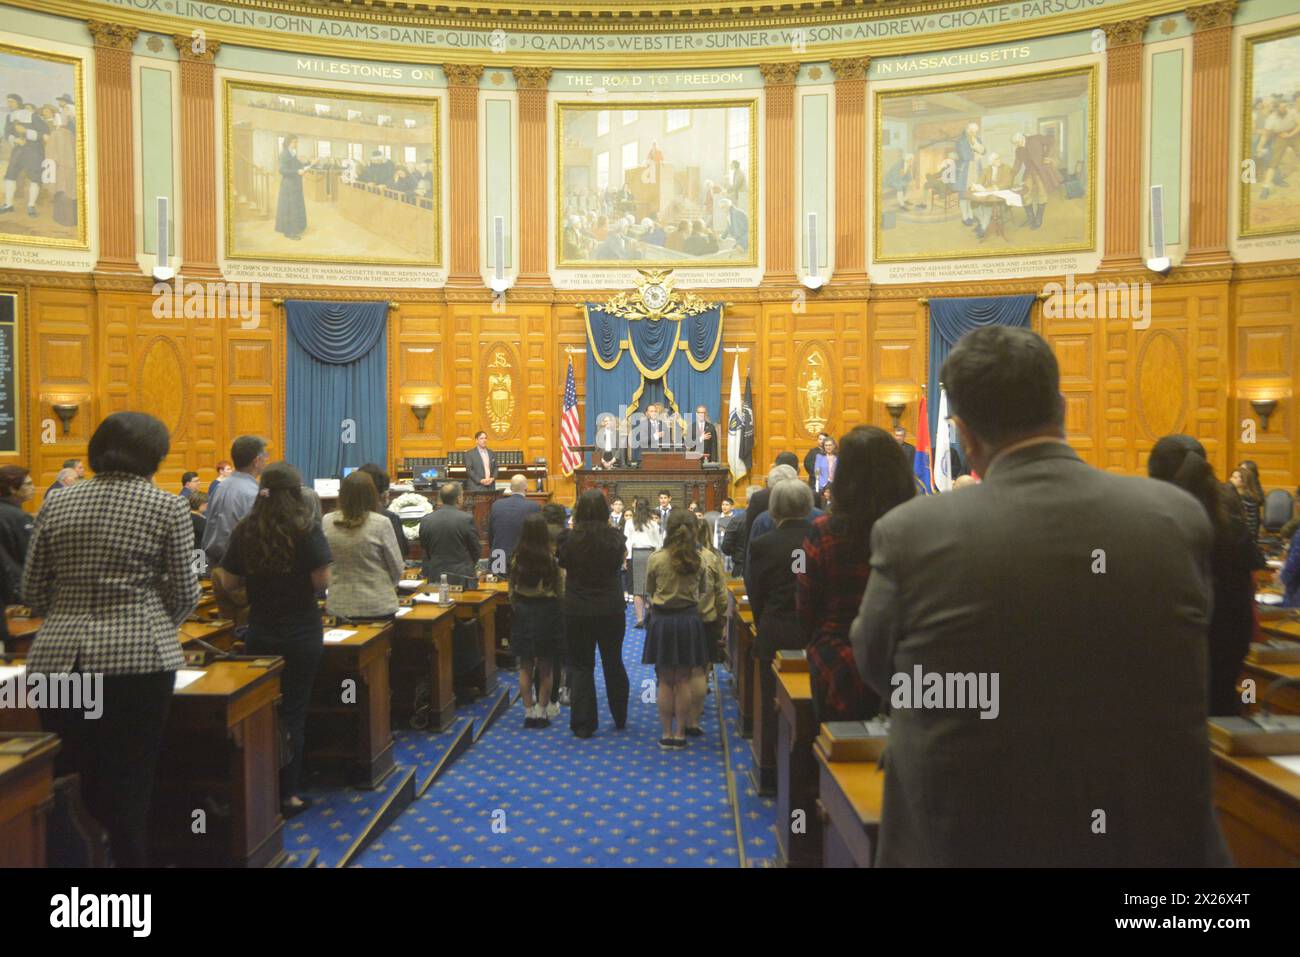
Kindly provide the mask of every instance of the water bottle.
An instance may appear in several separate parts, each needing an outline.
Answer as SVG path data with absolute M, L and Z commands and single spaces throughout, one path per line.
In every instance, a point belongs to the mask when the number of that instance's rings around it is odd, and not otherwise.
M 440 580 L 439 601 L 444 604 L 449 601 L 449 586 L 447 576 L 444 572 L 441 576 Z

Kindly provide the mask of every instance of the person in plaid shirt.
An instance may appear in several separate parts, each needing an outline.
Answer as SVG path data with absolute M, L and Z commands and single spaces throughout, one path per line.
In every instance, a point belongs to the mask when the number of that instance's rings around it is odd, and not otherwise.
M 194 533 L 186 500 L 157 487 L 151 480 L 169 449 L 169 432 L 159 420 L 144 413 L 120 412 L 108 416 L 91 436 L 88 459 L 96 475 L 49 498 L 37 517 L 22 581 L 23 599 L 43 621 L 28 658 L 29 673 L 103 675 L 102 714 L 97 719 L 72 708 L 46 708 L 41 711 L 42 726 L 63 738 L 56 773 L 81 773 L 84 799 L 92 815 L 108 830 L 114 862 L 125 867 L 146 865 L 148 810 L 176 672 L 184 663 L 177 629 L 197 605 L 200 592 L 194 561 Z
M 796 605 L 805 642 L 816 721 L 865 720 L 879 712 L 881 701 L 859 676 L 848 633 L 859 609 L 870 571 L 870 534 L 875 521 L 892 508 L 914 497 L 915 486 L 902 449 L 890 434 L 874 426 L 858 426 L 841 440 L 831 513 L 815 518 L 803 546 L 806 558 L 806 571 L 796 576 Z

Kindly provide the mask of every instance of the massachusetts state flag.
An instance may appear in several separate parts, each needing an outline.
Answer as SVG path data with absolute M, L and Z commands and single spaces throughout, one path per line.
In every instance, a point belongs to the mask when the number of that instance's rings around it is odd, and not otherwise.
M 576 385 L 572 358 L 569 358 L 562 411 L 561 432 L 561 468 L 564 476 L 571 476 L 574 470 L 583 465 L 583 454 L 574 450 L 581 443 L 581 432 L 576 399 Z
M 940 401 L 936 427 L 933 483 L 935 491 L 942 492 L 952 491 L 951 441 L 946 393 L 941 383 L 940 388 Z
M 930 464 L 931 450 L 929 434 L 928 413 L 926 396 L 921 395 L 918 416 L 917 437 L 913 468 L 914 473 L 921 488 L 929 495 L 931 487 L 931 473 Z

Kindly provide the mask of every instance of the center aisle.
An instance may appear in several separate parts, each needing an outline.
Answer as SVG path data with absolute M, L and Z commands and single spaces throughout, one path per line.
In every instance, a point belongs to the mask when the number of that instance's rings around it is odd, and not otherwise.
M 606 867 L 737 867 L 742 865 L 736 804 L 728 783 L 728 764 L 719 719 L 718 680 L 729 695 L 726 673 L 718 668 L 703 712 L 703 738 L 691 739 L 684 753 L 660 749 L 653 667 L 640 664 L 644 632 L 631 628 L 630 608 L 623 653 L 631 688 L 627 727 L 616 732 L 609 716 L 599 662 L 596 671 L 600 727 L 592 739 L 578 739 L 568 729 L 568 707 L 545 729 L 524 729 L 523 703 L 517 702 L 354 862 L 357 867 L 601 866 Z

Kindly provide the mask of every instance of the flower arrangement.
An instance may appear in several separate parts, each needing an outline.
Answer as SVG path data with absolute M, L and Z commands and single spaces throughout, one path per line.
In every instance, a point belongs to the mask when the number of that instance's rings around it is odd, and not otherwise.
M 418 538 L 420 519 L 433 510 L 433 505 L 426 497 L 414 492 L 408 492 L 397 497 L 389 505 L 389 509 L 395 512 L 402 521 L 403 531 L 408 540 L 414 541 Z

